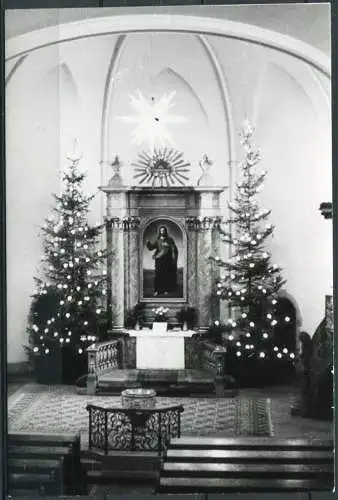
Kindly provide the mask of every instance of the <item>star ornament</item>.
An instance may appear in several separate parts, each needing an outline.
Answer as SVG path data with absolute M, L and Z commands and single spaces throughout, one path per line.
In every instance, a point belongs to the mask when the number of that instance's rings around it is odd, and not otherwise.
M 129 95 L 130 99 L 130 105 L 136 113 L 132 115 L 117 118 L 124 123 L 135 125 L 132 135 L 132 143 L 139 145 L 144 143 L 148 144 L 150 150 L 153 152 L 156 146 L 164 147 L 166 145 L 174 146 L 174 140 L 171 132 L 169 128 L 170 125 L 183 123 L 189 121 L 186 117 L 170 113 L 175 104 L 173 101 L 176 91 L 169 94 L 165 93 L 161 98 L 153 102 L 148 102 L 144 97 L 140 91 L 137 91 L 137 96 Z

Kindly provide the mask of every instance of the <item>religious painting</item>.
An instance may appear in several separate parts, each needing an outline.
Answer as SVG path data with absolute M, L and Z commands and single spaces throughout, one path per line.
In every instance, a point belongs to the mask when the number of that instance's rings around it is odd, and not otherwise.
M 184 282 L 185 246 L 182 231 L 176 223 L 171 220 L 162 218 L 151 222 L 146 228 L 143 234 L 141 263 L 142 261 L 142 271 L 141 269 L 143 298 L 146 299 L 184 299 Z

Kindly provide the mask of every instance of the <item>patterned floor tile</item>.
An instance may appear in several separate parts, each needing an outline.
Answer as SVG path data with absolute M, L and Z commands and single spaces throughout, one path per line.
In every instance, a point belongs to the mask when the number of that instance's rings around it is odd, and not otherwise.
M 49 387 L 26 385 L 17 397 L 9 401 L 9 431 L 38 432 L 69 432 L 80 431 L 85 435 L 88 431 L 88 413 L 85 407 L 89 404 L 113 406 L 120 403 L 120 396 L 88 396 L 76 394 L 74 388 L 65 386 L 59 387 Z M 223 435 L 271 435 L 270 423 L 271 419 L 268 399 L 234 398 L 230 399 L 202 398 L 171 398 L 159 397 L 158 402 L 165 404 L 182 404 L 184 408 L 181 420 L 182 434 L 200 436 Z

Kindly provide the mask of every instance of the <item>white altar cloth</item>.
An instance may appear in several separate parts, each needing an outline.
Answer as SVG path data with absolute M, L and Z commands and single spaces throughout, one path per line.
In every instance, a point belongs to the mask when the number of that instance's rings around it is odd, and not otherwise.
M 128 332 L 131 337 L 136 337 L 136 368 L 141 369 L 185 369 L 185 356 L 184 341 L 185 337 L 191 337 L 196 333 L 191 330 L 184 331 L 182 330 L 171 330 L 160 334 L 151 330 L 132 330 Z

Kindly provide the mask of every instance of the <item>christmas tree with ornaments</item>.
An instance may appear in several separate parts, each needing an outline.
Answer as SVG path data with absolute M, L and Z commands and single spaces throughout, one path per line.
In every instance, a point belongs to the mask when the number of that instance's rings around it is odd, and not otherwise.
M 41 366 L 52 368 L 54 359 L 61 364 L 61 371 L 58 376 L 63 383 L 74 383 L 76 379 L 87 372 L 87 357 L 86 348 L 97 341 L 104 339 L 110 322 L 106 304 L 106 272 L 103 268 L 107 258 L 107 252 L 99 248 L 102 225 L 90 226 L 87 221 L 90 203 L 95 196 L 85 196 L 82 185 L 86 174 L 79 171 L 79 156 L 70 159 L 69 169 L 64 173 L 62 195 L 54 195 L 55 207 L 42 228 L 44 256 L 42 262 L 40 276 L 35 278 L 36 288 L 33 298 L 28 325 L 29 343 L 28 349 L 35 359 L 39 361 Z
M 259 150 L 253 143 L 253 127 L 247 121 L 243 126 L 240 136 L 245 155 L 240 165 L 241 179 L 237 184 L 234 200 L 228 204 L 230 215 L 226 222 L 232 231 L 220 230 L 222 239 L 230 248 L 230 258 L 224 262 L 219 256 L 213 258 L 222 270 L 217 285 L 216 295 L 227 303 L 230 317 L 223 334 L 227 345 L 228 369 L 233 371 L 232 375 L 249 378 L 259 374 L 260 368 L 262 373 L 272 372 L 279 369 L 281 365 L 292 366 L 295 355 L 283 343 L 283 338 L 280 334 L 282 323 L 287 324 L 291 321 L 290 317 L 280 315 L 278 307 L 278 295 L 285 282 L 282 276 L 280 267 L 272 261 L 271 253 L 265 248 L 266 240 L 273 235 L 274 227 L 268 221 L 271 210 L 261 208 L 257 200 L 257 195 L 262 187 L 267 173 L 258 171 L 257 167 L 261 159 Z M 220 328 L 219 321 L 215 321 L 215 327 Z

